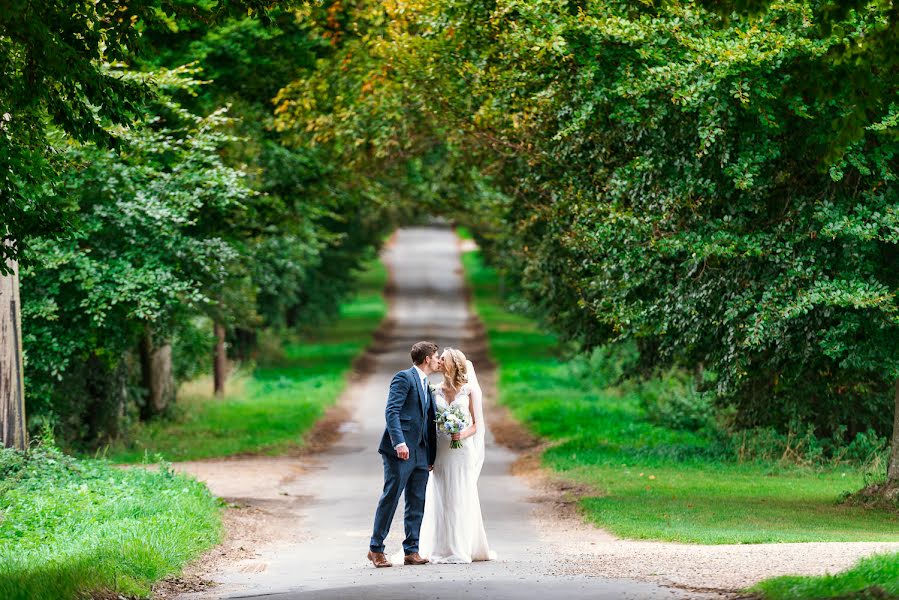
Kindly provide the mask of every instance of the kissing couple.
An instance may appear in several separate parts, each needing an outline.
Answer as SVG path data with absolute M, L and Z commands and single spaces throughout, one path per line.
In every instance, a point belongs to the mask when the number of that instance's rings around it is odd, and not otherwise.
M 390 567 L 384 544 L 402 492 L 405 496 L 403 559 L 404 565 L 421 565 L 429 563 L 465 563 L 493 559 L 497 556 L 489 549 L 480 506 L 477 483 L 484 460 L 486 427 L 483 416 L 482 394 L 473 365 L 459 349 L 447 348 L 438 355 L 438 345 L 424 340 L 411 348 L 412 367 L 395 374 L 390 384 L 385 413 L 386 427 L 378 451 L 382 456 L 384 471 L 384 488 L 376 509 L 368 557 L 375 567 Z M 439 437 L 437 423 L 452 413 L 451 421 L 461 421 L 462 428 L 456 433 L 447 433 L 443 426 Z M 442 384 L 434 387 L 427 378 L 436 371 L 442 374 Z

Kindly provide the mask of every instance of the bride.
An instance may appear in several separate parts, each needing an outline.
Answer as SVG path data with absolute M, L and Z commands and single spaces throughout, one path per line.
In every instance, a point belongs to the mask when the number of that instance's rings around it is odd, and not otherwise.
M 421 555 L 434 563 L 465 563 L 495 559 L 496 555 L 489 548 L 480 506 L 477 483 L 485 457 L 485 424 L 483 416 L 482 394 L 473 365 L 460 350 L 447 347 L 439 358 L 439 368 L 444 374 L 443 384 L 436 390 L 435 396 L 437 412 L 455 404 L 468 416 L 470 425 L 460 433 L 451 436 L 438 434 L 436 459 L 427 485 L 424 515 L 421 528 L 420 543 Z M 451 439 L 462 439 L 462 448 L 450 448 Z

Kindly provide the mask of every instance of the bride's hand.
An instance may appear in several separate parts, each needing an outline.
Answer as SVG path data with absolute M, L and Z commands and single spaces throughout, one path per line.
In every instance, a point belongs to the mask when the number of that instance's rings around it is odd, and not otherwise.
M 475 431 L 475 427 L 474 425 L 465 429 L 459 433 L 451 434 L 452 440 L 457 441 L 466 439 L 474 435 Z

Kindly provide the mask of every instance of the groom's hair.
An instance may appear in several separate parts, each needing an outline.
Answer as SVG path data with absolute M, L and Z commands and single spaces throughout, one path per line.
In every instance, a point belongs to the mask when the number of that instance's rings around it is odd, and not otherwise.
M 410 353 L 414 365 L 420 365 L 429 357 L 438 351 L 438 346 L 432 342 L 426 341 L 420 341 L 413 345 Z

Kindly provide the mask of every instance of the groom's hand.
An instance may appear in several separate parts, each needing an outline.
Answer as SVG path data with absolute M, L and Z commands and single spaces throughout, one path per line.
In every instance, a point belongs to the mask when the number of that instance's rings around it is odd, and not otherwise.
M 433 471 L 434 465 L 429 465 L 428 468 L 429 471 Z
M 409 450 L 407 444 L 400 444 L 395 448 L 397 455 L 397 457 L 402 460 L 407 460 L 409 457 Z

